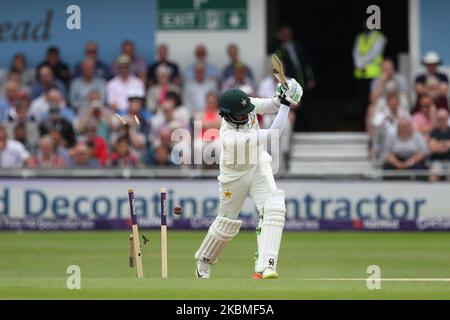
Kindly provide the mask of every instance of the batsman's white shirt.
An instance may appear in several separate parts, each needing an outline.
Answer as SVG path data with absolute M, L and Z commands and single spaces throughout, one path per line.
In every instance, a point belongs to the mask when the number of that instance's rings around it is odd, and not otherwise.
M 258 114 L 273 113 L 278 111 L 271 99 L 250 98 L 251 103 L 255 105 L 255 109 L 249 114 L 249 120 L 246 125 L 238 126 L 223 120 L 220 131 L 221 152 L 220 165 L 220 174 L 218 178 L 220 187 L 220 209 L 219 215 L 232 219 L 237 218 L 248 193 L 255 202 L 257 208 L 260 212 L 263 207 L 265 200 L 273 191 L 277 189 L 274 179 L 271 164 L 272 158 L 267 151 L 264 150 L 264 146 L 269 139 L 277 138 L 267 134 L 260 134 L 270 132 L 266 129 L 260 129 L 257 117 Z

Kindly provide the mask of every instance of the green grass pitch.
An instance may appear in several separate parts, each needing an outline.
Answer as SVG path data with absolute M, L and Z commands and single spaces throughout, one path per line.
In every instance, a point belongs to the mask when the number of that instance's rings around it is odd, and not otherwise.
M 128 231 L 103 232 L 0 232 L 0 299 L 432 299 L 450 299 L 450 276 L 450 233 L 382 233 L 342 232 L 298 233 L 288 232 L 284 234 L 278 270 L 281 278 L 274 280 L 251 280 L 256 239 L 253 232 L 242 232 L 229 244 L 220 260 L 213 268 L 212 280 L 199 280 L 194 277 L 194 253 L 206 232 L 168 231 L 169 279 L 161 280 L 160 239 L 159 231 L 144 231 L 150 242 L 142 248 L 145 279 L 137 279 L 134 271 L 128 267 Z M 369 290 L 364 279 L 368 277 L 366 270 L 369 265 L 380 265 L 382 279 L 410 279 L 405 281 L 381 281 L 381 290 Z M 66 270 L 69 265 L 78 265 L 81 269 L 81 290 L 66 290 Z M 417 281 L 417 279 L 439 278 L 439 281 Z M 326 280 L 322 278 L 337 278 L 341 280 Z

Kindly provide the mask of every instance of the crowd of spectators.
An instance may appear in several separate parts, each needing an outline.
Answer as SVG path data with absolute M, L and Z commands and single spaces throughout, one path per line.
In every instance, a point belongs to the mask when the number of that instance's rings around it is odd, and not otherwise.
M 174 130 L 184 128 L 192 133 L 191 150 L 183 156 L 192 158 L 192 152 L 200 150 L 210 143 L 216 143 L 221 122 L 218 112 L 218 95 L 228 88 L 238 87 L 253 96 L 275 92 L 276 82 L 270 76 L 259 85 L 255 81 L 251 68 L 240 59 L 238 45 L 230 43 L 224 52 L 229 58 L 229 63 L 221 70 L 209 61 L 207 47 L 201 44 L 196 46 L 193 59 L 186 69 L 181 70 L 177 62 L 171 61 L 169 48 L 165 43 L 157 46 L 155 61 L 150 61 L 140 55 L 134 43 L 127 40 L 122 43 L 115 62 L 109 65 L 102 60 L 99 48 L 95 42 L 86 43 L 84 55 L 76 65 L 71 66 L 64 62 L 64 57 L 58 47 L 51 47 L 44 53 L 42 62 L 37 65 L 28 65 L 26 54 L 19 52 L 13 57 L 9 67 L 0 71 L 0 168 L 137 168 L 151 166 L 169 166 L 174 164 L 172 153 L 175 146 L 171 137 Z M 194 124 L 201 120 L 200 133 L 194 131 Z
M 416 77 L 414 86 L 410 89 L 404 76 L 395 70 L 394 62 L 389 59 L 385 59 L 382 65 L 382 72 L 380 77 L 372 81 L 369 98 L 370 103 L 367 111 L 366 126 L 370 138 L 369 149 L 369 155 L 385 169 L 396 170 L 430 170 L 429 179 L 433 181 L 440 180 L 450 176 L 450 140 L 448 90 L 448 77 L 438 68 L 441 63 L 438 53 L 430 51 L 423 57 L 424 72 Z

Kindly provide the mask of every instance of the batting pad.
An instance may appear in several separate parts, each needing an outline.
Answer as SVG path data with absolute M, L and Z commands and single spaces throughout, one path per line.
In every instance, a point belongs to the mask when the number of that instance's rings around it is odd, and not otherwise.
M 240 229 L 241 225 L 241 220 L 233 220 L 223 217 L 218 216 L 210 227 L 206 236 L 197 252 L 195 254 L 195 259 L 210 262 L 208 263 L 213 264 L 217 262 L 218 258 L 224 249 L 227 243 L 235 237 L 238 233 Z
M 285 202 L 285 193 L 281 190 L 276 190 L 266 201 L 264 205 L 264 214 L 258 243 L 259 247 L 259 256 L 256 265 L 256 272 L 263 272 L 268 266 L 276 270 L 278 255 L 281 242 L 282 234 L 285 222 L 285 215 L 286 211 Z

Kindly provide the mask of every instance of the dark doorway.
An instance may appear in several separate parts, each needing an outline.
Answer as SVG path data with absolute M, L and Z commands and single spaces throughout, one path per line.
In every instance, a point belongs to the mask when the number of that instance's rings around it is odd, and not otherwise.
M 295 1 L 295 8 L 292 1 L 276 1 L 268 0 L 268 8 L 272 8 L 268 13 L 268 27 L 269 37 L 273 36 L 278 24 L 289 24 L 293 29 L 297 40 L 309 49 L 314 61 L 315 71 L 317 78 L 317 86 L 313 94 L 312 113 L 312 126 L 314 131 L 356 131 L 363 130 L 360 117 L 357 112 L 355 86 L 353 75 L 353 65 L 351 53 L 356 34 L 361 31 L 362 21 L 367 16 L 366 11 L 368 6 L 374 4 L 379 6 L 381 10 L 381 31 L 387 36 L 388 40 L 385 55 L 397 61 L 397 55 L 401 52 L 408 52 L 408 0 L 391 1 L 357 0 L 345 1 Z M 273 12 L 277 13 L 275 19 Z

